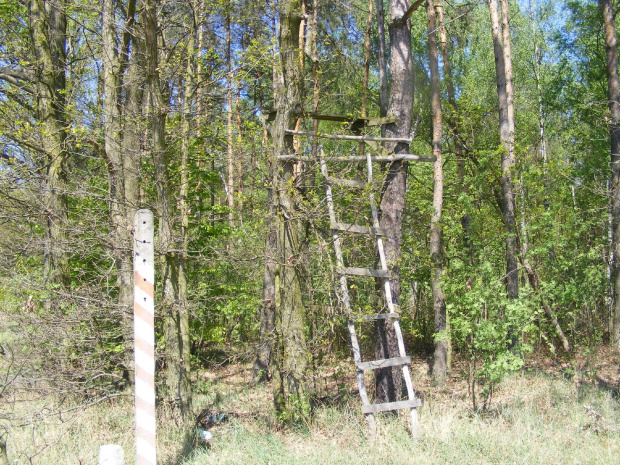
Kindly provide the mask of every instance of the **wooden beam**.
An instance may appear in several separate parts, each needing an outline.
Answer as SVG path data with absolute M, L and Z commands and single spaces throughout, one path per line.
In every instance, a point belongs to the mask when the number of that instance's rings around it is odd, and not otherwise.
M 411 356 L 404 356 L 402 357 L 398 357 L 371 361 L 359 363 L 357 364 L 357 368 L 361 370 L 381 369 L 389 367 L 405 365 L 411 363 Z
M 355 233 L 364 234 L 369 234 L 383 236 L 384 234 L 383 229 L 379 228 L 357 225 L 345 223 L 335 222 L 330 223 L 331 229 L 339 231 Z
M 349 267 L 344 267 L 342 268 L 338 267 L 337 272 L 340 274 L 352 276 L 363 276 L 381 278 L 390 278 L 392 273 L 388 270 L 374 269 L 367 268 Z
M 370 405 L 362 405 L 362 413 L 367 414 L 387 411 L 400 410 L 408 408 L 416 408 L 421 406 L 421 400 L 416 398 L 415 399 L 402 401 Z
M 350 122 L 352 128 L 360 128 L 365 126 L 374 127 L 397 122 L 398 118 L 395 115 L 383 117 L 364 117 L 326 113 L 310 112 L 303 111 L 298 114 L 303 117 L 322 121 L 345 122 Z M 274 121 L 278 110 L 261 110 L 260 113 L 268 122 Z
M 410 144 L 413 139 L 407 138 L 384 138 L 380 137 L 360 136 L 347 135 L 333 134 L 329 134 L 315 133 L 307 131 L 302 131 L 286 130 L 286 135 L 301 136 L 314 136 L 328 139 L 339 140 L 364 141 L 384 142 L 388 142 L 405 143 Z
M 379 162 L 410 161 L 429 162 L 433 162 L 437 159 L 433 156 L 425 157 L 413 154 L 399 154 L 397 155 L 382 155 L 372 156 L 372 162 Z M 349 156 L 345 156 L 323 157 L 324 160 L 328 162 L 355 162 L 366 161 L 366 156 L 360 155 L 351 155 Z M 278 160 L 289 161 L 301 161 L 318 162 L 317 158 L 315 157 L 304 155 L 286 154 L 277 156 Z

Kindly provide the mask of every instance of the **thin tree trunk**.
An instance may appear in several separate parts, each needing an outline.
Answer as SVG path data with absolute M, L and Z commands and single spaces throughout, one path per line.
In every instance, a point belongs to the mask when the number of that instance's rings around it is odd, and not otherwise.
M 500 137 L 502 149 L 501 161 L 502 181 L 502 206 L 504 223 L 506 231 L 506 279 L 507 298 L 512 299 L 518 299 L 518 279 L 515 205 L 512 172 L 515 163 L 514 150 L 514 112 L 512 82 L 512 70 L 510 46 L 510 36 L 508 20 L 508 0 L 501 0 L 502 8 L 502 23 L 501 27 L 497 5 L 497 0 L 488 0 L 494 48 L 499 106 Z
M 159 229 L 158 238 L 163 256 L 161 263 L 162 302 L 161 307 L 164 314 L 165 351 L 166 371 L 165 381 L 167 387 L 166 400 L 174 418 L 182 423 L 190 420 L 191 408 L 190 360 L 185 358 L 189 348 L 189 338 L 187 316 L 184 306 L 184 297 L 179 294 L 179 275 L 181 271 L 173 240 L 174 207 L 169 176 L 165 132 L 166 118 L 168 110 L 163 97 L 159 74 L 157 0 L 145 0 L 145 36 L 147 67 L 147 81 L 149 93 L 151 133 L 151 149 L 154 168 L 159 218 Z
M 427 5 L 429 53 L 429 63 L 431 79 L 431 103 L 433 135 L 432 142 L 433 154 L 436 158 L 433 171 L 434 175 L 433 210 L 431 219 L 430 242 L 431 270 L 431 284 L 433 297 L 435 345 L 432 372 L 434 381 L 440 385 L 445 384 L 448 366 L 448 339 L 445 295 L 443 289 L 442 229 L 441 222 L 443 199 L 442 120 L 441 95 L 437 38 L 437 22 L 434 2 L 441 3 L 441 0 L 428 0 Z
M 610 135 L 611 167 L 611 183 L 610 196 L 612 204 L 612 275 L 614 292 L 611 334 L 611 341 L 614 346 L 620 348 L 620 232 L 620 86 L 618 72 L 618 62 L 617 39 L 615 24 L 614 2 L 610 0 L 600 0 L 605 33 L 608 92 L 608 105 L 610 113 L 609 131 Z
M 277 258 L 277 243 L 275 193 L 272 185 L 267 185 L 267 230 L 265 239 L 262 302 L 260 310 L 260 325 L 259 342 L 257 348 L 256 357 L 253 365 L 252 378 L 255 382 L 267 380 L 269 368 L 272 364 L 272 358 L 275 340 L 276 289 L 275 277 Z M 277 66 L 274 66 L 273 75 L 274 91 L 283 92 L 283 86 L 280 80 L 282 76 Z M 277 159 L 272 155 L 268 161 L 270 179 L 274 179 L 277 168 Z M 275 40 L 277 36 L 276 20 L 274 15 L 273 24 L 273 52 L 275 56 L 277 52 Z M 269 147 L 267 129 L 263 129 L 263 147 Z
M 229 1 L 226 12 L 226 58 L 227 94 L 226 100 L 227 104 L 227 187 L 226 191 L 228 211 L 228 220 L 230 228 L 235 226 L 234 213 L 234 194 L 235 190 L 234 181 L 234 150 L 233 127 L 233 93 L 232 62 L 231 51 L 232 47 L 231 32 L 231 24 L 230 11 L 233 3 Z
M 180 356 L 181 366 L 180 370 L 175 368 L 173 376 L 179 379 L 181 384 L 180 395 L 182 402 L 181 412 L 185 421 L 191 413 L 190 359 L 190 345 L 189 312 L 187 278 L 187 272 L 189 241 L 189 207 L 188 203 L 189 181 L 189 152 L 192 136 L 192 123 L 193 118 L 191 112 L 193 95 L 196 84 L 195 56 L 195 37 L 197 25 L 193 16 L 188 22 L 187 60 L 183 101 L 182 148 L 180 172 L 179 204 L 180 226 L 180 253 L 178 259 L 178 281 L 177 296 L 178 320 L 175 337 L 178 341 L 179 346 L 177 352 L 169 355 Z
M 398 122 L 384 126 L 385 136 L 389 138 L 408 138 L 410 134 L 413 100 L 413 66 L 411 54 L 411 30 L 409 20 L 399 21 L 408 9 L 410 3 L 406 0 L 391 0 L 390 5 L 389 33 L 390 37 L 390 74 L 392 79 L 390 101 L 387 114 L 397 116 Z M 393 303 L 400 304 L 400 275 L 398 263 L 401 256 L 402 234 L 402 225 L 406 185 L 407 163 L 403 161 L 397 161 L 389 164 L 386 168 L 384 184 L 382 188 L 380 207 L 381 212 L 380 225 L 386 233 L 384 247 L 386 259 L 392 273 L 391 288 Z M 376 395 L 378 403 L 394 401 L 401 398 L 402 384 L 402 372 L 400 367 L 376 370 Z M 375 324 L 375 355 L 377 359 L 398 357 L 397 343 L 391 322 L 379 319 Z M 409 143 L 390 143 L 385 146 L 389 152 L 400 153 L 408 153 Z
M 459 188 L 463 194 L 468 194 L 469 190 L 465 180 L 465 151 L 459 130 L 458 119 L 458 106 L 456 100 L 456 96 L 450 62 L 447 31 L 444 23 L 443 6 L 442 1 L 436 1 L 436 7 L 437 19 L 440 37 L 441 51 L 444 73 L 448 96 L 448 102 L 451 108 L 452 117 L 447 119 L 447 122 L 453 135 L 457 165 L 457 176 Z M 463 230 L 463 241 L 468 254 L 470 265 L 473 265 L 473 244 L 471 240 L 471 220 L 468 213 L 464 212 L 461 218 L 461 226 Z
M 387 114 L 389 100 L 388 89 L 386 55 L 385 22 L 383 4 L 383 0 L 376 0 L 377 20 L 378 48 L 378 58 L 379 96 L 380 116 L 384 118 Z
M 363 117 L 367 116 L 367 104 L 368 88 L 371 53 L 371 39 L 373 11 L 373 0 L 369 0 L 368 5 L 368 11 L 366 27 L 364 39 L 364 49 L 365 53 L 364 68 L 362 88 L 361 116 Z
M 239 226 L 243 226 L 243 191 L 244 187 L 243 180 L 243 142 L 242 121 L 240 111 L 240 100 L 241 88 L 239 87 L 237 91 L 235 106 L 235 115 L 237 131 L 236 154 L 236 174 L 237 180 L 235 184 L 237 187 L 237 199 L 238 221 Z
M 305 376 L 307 369 L 307 354 L 305 332 L 305 307 L 302 299 L 299 254 L 300 248 L 294 184 L 294 167 L 291 161 L 277 163 L 273 176 L 277 257 L 275 276 L 275 312 L 276 336 L 274 352 L 272 359 L 274 404 L 280 418 L 293 420 L 307 417 L 309 409 Z M 282 0 L 280 4 L 280 32 L 279 37 L 281 76 L 276 76 L 274 87 L 276 106 L 278 110 L 272 131 L 274 162 L 279 154 L 290 153 L 294 150 L 293 137 L 285 134 L 285 130 L 294 128 L 297 120 L 294 109 L 302 103 L 302 91 L 303 78 L 299 55 L 304 52 L 299 47 L 299 31 L 301 19 L 301 6 L 299 0 Z
M 69 155 L 66 145 L 67 132 L 66 113 L 66 30 L 67 26 L 66 9 L 66 0 L 33 0 L 28 2 L 29 30 L 37 62 L 35 83 L 37 92 L 36 99 L 36 114 L 42 128 L 41 142 L 45 153 L 44 181 L 43 192 L 45 241 L 44 246 L 44 277 L 46 285 L 52 287 L 59 284 L 61 290 L 67 291 L 71 284 L 67 232 L 68 222 L 67 163 Z M 45 305 L 50 308 L 54 299 L 50 296 Z
M 137 199 L 132 195 L 135 190 L 131 187 L 137 184 L 137 170 L 125 169 L 125 159 L 132 156 L 124 148 L 124 134 L 122 124 L 122 108 L 128 106 L 121 104 L 121 89 L 137 84 L 126 84 L 124 77 L 128 69 L 129 51 L 133 40 L 131 31 L 135 18 L 135 0 L 129 1 L 126 8 L 126 16 L 124 20 L 124 29 L 121 40 L 116 29 L 117 20 L 114 0 L 104 0 L 102 7 L 102 76 L 105 99 L 103 111 L 104 119 L 104 132 L 103 153 L 108 170 L 109 211 L 112 233 L 112 246 L 117 273 L 118 304 L 121 316 L 125 363 L 124 376 L 129 385 L 133 384 L 133 266 L 131 234 Z M 138 46 L 135 46 L 130 60 L 135 61 Z M 128 89 L 124 94 L 129 95 L 135 91 Z M 136 119 L 128 119 L 136 124 Z M 117 48 L 119 41 L 121 46 Z

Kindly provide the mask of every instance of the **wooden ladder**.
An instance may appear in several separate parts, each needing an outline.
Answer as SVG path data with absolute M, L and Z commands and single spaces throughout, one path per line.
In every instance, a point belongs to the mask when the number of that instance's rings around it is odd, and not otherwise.
M 412 435 L 416 437 L 418 433 L 418 422 L 417 409 L 422 403 L 416 398 L 411 378 L 409 365 L 412 359 L 406 354 L 400 322 L 398 306 L 393 303 L 390 282 L 391 276 L 385 256 L 382 236 L 383 232 L 379 225 L 379 220 L 373 191 L 369 195 L 372 218 L 372 227 L 349 224 L 338 222 L 335 211 L 332 190 L 332 185 L 361 189 L 373 183 L 373 156 L 369 153 L 365 154 L 367 170 L 367 182 L 336 178 L 329 175 L 326 158 L 321 151 L 320 162 L 321 172 L 326 181 L 326 197 L 339 279 L 340 295 L 347 317 L 347 323 L 357 375 L 357 379 L 362 405 L 362 411 L 368 423 L 371 435 L 376 433 L 375 413 L 405 409 L 410 409 Z M 392 323 L 398 345 L 399 357 L 363 362 L 355 326 L 356 322 L 371 321 L 389 319 Z M 409 400 L 387 403 L 371 404 L 366 390 L 364 379 L 364 371 L 397 366 L 401 366 Z M 388 312 L 369 315 L 360 320 L 354 321 L 347 276 L 365 276 L 381 279 Z M 379 269 L 345 267 L 340 238 L 340 231 L 358 234 L 368 234 L 374 236 L 380 267 Z M 344 157 L 330 157 L 328 161 L 349 161 Z
M 363 413 L 368 423 L 370 435 L 374 435 L 376 431 L 375 413 L 382 412 L 409 409 L 410 413 L 412 434 L 415 439 L 418 434 L 418 422 L 417 407 L 421 406 L 421 401 L 415 397 L 409 366 L 411 359 L 406 353 L 402 332 L 400 325 L 399 306 L 394 304 L 391 291 L 391 276 L 385 255 L 381 229 L 373 192 L 369 193 L 370 206 L 372 217 L 372 227 L 338 222 L 335 211 L 332 190 L 333 185 L 354 189 L 363 189 L 373 184 L 373 162 L 411 161 L 434 162 L 436 157 L 424 157 L 410 153 L 392 154 L 386 153 L 357 155 L 325 156 L 321 150 L 319 160 L 321 172 L 326 181 L 326 197 L 335 254 L 336 258 L 341 300 L 347 316 L 347 325 L 350 337 Z M 390 319 L 396 337 L 399 353 L 399 357 L 377 360 L 363 361 L 356 331 L 355 323 Z M 408 396 L 407 400 L 387 403 L 371 404 L 365 387 L 364 374 L 365 370 L 373 370 L 401 366 Z M 369 277 L 376 278 L 382 281 L 388 313 L 377 313 L 365 316 L 361 319 L 354 318 L 349 292 L 348 276 Z M 382 142 L 400 142 L 411 143 L 410 139 L 376 137 L 361 135 L 360 128 L 370 126 L 378 126 L 393 122 L 394 118 L 354 118 L 337 115 L 322 115 L 310 113 L 305 116 L 315 119 L 343 122 L 350 122 L 350 127 L 357 135 L 324 134 L 312 132 L 285 130 L 286 135 L 316 137 L 337 140 L 359 141 L 375 148 Z M 340 239 L 340 232 L 369 235 L 374 237 L 380 268 L 376 269 L 345 266 Z M 362 181 L 333 177 L 328 173 L 327 163 L 346 163 L 366 161 L 367 181 Z M 284 161 L 317 161 L 313 156 L 296 154 L 284 154 L 277 157 Z

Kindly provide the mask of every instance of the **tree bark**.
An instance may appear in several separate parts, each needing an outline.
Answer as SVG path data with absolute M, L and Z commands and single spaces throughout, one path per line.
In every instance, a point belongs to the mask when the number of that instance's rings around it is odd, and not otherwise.
M 612 232 L 611 249 L 612 253 L 613 305 L 611 335 L 611 342 L 615 347 L 620 348 L 620 222 L 620 88 L 618 72 L 618 62 L 617 39 L 615 24 L 614 0 L 599 0 L 601 7 L 605 33 L 608 92 L 608 105 L 610 113 L 609 127 L 610 137 L 611 169 L 611 184 L 610 188 Z
M 60 286 L 60 290 L 69 290 L 71 283 L 67 234 L 68 218 L 67 165 L 69 154 L 66 144 L 67 135 L 66 108 L 66 31 L 67 25 L 65 0 L 32 0 L 28 2 L 29 30 L 36 59 L 36 116 L 42 127 L 41 143 L 45 154 L 44 181 L 43 192 L 45 240 L 44 245 L 44 280 L 49 287 Z M 48 308 L 53 304 L 51 295 L 45 304 Z
M 469 190 L 465 180 L 465 151 L 459 128 L 458 122 L 459 118 L 457 113 L 458 107 L 456 100 L 456 96 L 451 68 L 448 44 L 448 36 L 444 20 L 442 1 L 436 1 L 436 8 L 438 27 L 441 47 L 441 51 L 444 73 L 444 77 L 446 85 L 450 109 L 451 117 L 447 117 L 447 123 L 453 136 L 457 165 L 457 176 L 459 188 L 463 194 L 468 194 Z M 463 243 L 467 250 L 470 264 L 473 265 L 473 245 L 471 239 L 471 220 L 469 215 L 466 211 L 461 218 L 461 226 L 463 230 Z
M 129 108 L 121 102 L 121 89 L 137 84 L 126 84 L 124 77 L 127 70 L 128 60 L 132 39 L 131 29 L 135 18 L 135 0 L 127 2 L 124 23 L 125 30 L 120 41 L 116 26 L 117 22 L 115 0 L 105 0 L 102 5 L 102 77 L 104 94 L 103 121 L 104 130 L 103 153 L 108 170 L 108 200 L 112 237 L 111 246 L 117 273 L 118 305 L 121 315 L 125 362 L 124 375 L 129 385 L 133 384 L 133 266 L 131 234 L 137 201 L 135 194 L 137 183 L 137 169 L 126 169 L 125 158 L 131 157 L 124 145 L 122 107 Z M 136 92 L 131 89 L 126 89 L 126 96 Z M 135 60 L 138 54 L 134 52 L 131 59 Z M 137 119 L 131 118 L 135 125 Z
M 233 94 L 232 63 L 231 48 L 232 50 L 231 27 L 230 11 L 233 3 L 229 1 L 227 6 L 226 15 L 226 69 L 227 95 L 226 99 L 227 103 L 227 186 L 226 192 L 228 210 L 228 216 L 229 227 L 235 227 L 234 212 L 234 193 L 235 189 L 234 182 L 234 150 L 233 127 Z
M 275 334 L 275 305 L 276 298 L 275 275 L 277 259 L 277 242 L 275 196 L 273 184 L 267 184 L 267 230 L 265 238 L 262 302 L 260 310 L 260 330 L 256 356 L 253 366 L 252 379 L 256 382 L 265 381 L 268 377 L 274 348 Z M 273 76 L 274 93 L 283 92 L 283 86 L 281 82 L 282 74 L 277 66 L 273 66 Z M 277 162 L 274 151 L 268 161 L 269 176 L 272 181 L 276 178 Z M 277 35 L 274 17 L 273 34 L 273 54 L 278 54 L 275 41 Z M 267 130 L 264 128 L 263 139 L 264 146 L 268 147 L 268 139 Z
M 502 22 L 501 27 L 497 5 L 497 0 L 488 0 L 495 57 L 497 86 L 499 105 L 500 138 L 502 150 L 501 159 L 502 183 L 502 203 L 503 217 L 506 234 L 506 282 L 507 298 L 512 299 L 518 299 L 518 278 L 516 226 L 514 192 L 512 178 L 515 161 L 514 150 L 514 111 L 512 81 L 512 64 L 511 59 L 508 4 L 507 0 L 501 0 L 502 10 Z
M 398 117 L 398 122 L 384 126 L 385 136 L 389 138 L 408 138 L 410 133 L 413 101 L 413 66 L 411 54 L 411 30 L 409 21 L 398 21 L 409 8 L 409 0 L 391 0 L 390 5 L 390 20 L 389 24 L 391 89 L 390 102 L 387 114 Z M 393 303 L 400 304 L 400 283 L 399 262 L 401 255 L 402 233 L 402 224 L 406 185 L 407 163 L 403 161 L 397 161 L 386 166 L 384 183 L 382 189 L 380 208 L 381 214 L 380 225 L 385 232 L 384 248 L 387 262 L 392 273 L 391 288 Z M 378 403 L 395 401 L 401 398 L 402 384 L 402 371 L 400 367 L 376 370 L 376 395 Z M 379 319 L 375 324 L 375 355 L 377 359 L 398 357 L 397 343 L 391 322 Z M 399 153 L 408 153 L 409 143 L 388 143 L 385 148 L 390 152 Z
M 388 89 L 386 54 L 385 25 L 384 9 L 383 6 L 383 0 L 376 0 L 377 20 L 378 48 L 378 57 L 379 95 L 380 116 L 384 118 L 387 114 L 389 100 Z
M 274 404 L 278 415 L 283 420 L 294 420 L 308 417 L 309 409 L 305 379 L 307 368 L 307 352 L 304 328 L 305 312 L 301 289 L 299 227 L 296 211 L 296 191 L 294 185 L 294 167 L 291 161 L 277 162 L 273 175 L 276 241 L 275 298 L 275 345 L 272 359 Z M 272 132 L 274 163 L 279 155 L 294 152 L 293 137 L 285 134 L 285 129 L 294 129 L 297 119 L 295 109 L 302 104 L 302 93 L 303 77 L 300 62 L 299 31 L 301 20 L 299 0 L 285 0 L 280 3 L 280 32 L 279 37 L 281 70 L 276 75 L 274 88 L 277 113 Z
M 429 64 L 431 79 L 431 103 L 433 136 L 432 140 L 433 154 L 436 158 L 433 171 L 434 175 L 433 210 L 431 219 L 430 242 L 431 274 L 431 284 L 433 297 L 434 317 L 434 329 L 435 343 L 432 372 L 434 381 L 440 385 L 444 385 L 447 377 L 448 362 L 449 336 L 447 332 L 447 321 L 445 295 L 443 289 L 442 227 L 441 220 L 443 201 L 442 118 L 440 78 L 437 39 L 437 21 L 435 9 L 435 3 L 441 4 L 441 0 L 428 0 L 427 5 L 429 52 Z
M 190 374 L 188 316 L 185 304 L 186 296 L 180 294 L 179 281 L 185 279 L 179 275 L 184 271 L 179 265 L 179 261 L 175 251 L 173 234 L 174 210 L 168 166 L 165 131 L 167 108 L 162 91 L 159 73 L 157 0 L 145 0 L 145 37 L 147 68 L 147 87 L 149 92 L 151 135 L 151 148 L 154 167 L 159 222 L 158 241 L 162 255 L 161 264 L 162 302 L 161 306 L 164 316 L 165 355 L 166 369 L 165 381 L 167 390 L 166 400 L 174 419 L 184 424 L 190 419 L 191 409 L 191 393 Z

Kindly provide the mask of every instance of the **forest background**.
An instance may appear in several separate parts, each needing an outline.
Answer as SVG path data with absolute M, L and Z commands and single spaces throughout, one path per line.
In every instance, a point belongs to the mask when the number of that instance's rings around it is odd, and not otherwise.
M 192 404 L 193 375 L 221 358 L 253 361 L 255 383 L 282 374 L 272 357 L 282 333 L 275 280 L 282 268 L 274 226 L 284 210 L 295 229 L 297 293 L 283 289 L 298 313 L 305 362 L 301 378 L 311 380 L 319 367 L 350 356 L 346 319 L 334 290 L 337 280 L 324 195 L 324 182 L 315 163 L 297 167 L 286 180 L 277 174 L 288 169 L 273 157 L 270 111 L 277 110 L 283 8 L 299 11 L 300 101 L 306 112 L 378 117 L 390 85 L 389 5 L 372 1 L 257 2 L 194 0 L 107 0 L 91 3 L 74 0 L 0 1 L 0 335 L 2 382 L 1 443 L 23 419 L 14 410 L 15 399 L 70 399 L 92 405 L 123 394 L 132 382 L 132 223 L 137 208 L 151 208 L 156 218 L 158 396 L 179 424 L 192 421 L 196 405 Z M 553 360 L 566 360 L 576 352 L 620 345 L 614 251 L 619 212 L 614 209 L 617 180 L 610 164 L 610 137 L 619 121 L 608 93 L 609 42 L 601 6 L 612 2 L 505 1 L 509 8 L 514 96 L 514 165 L 509 170 L 514 188 L 514 231 L 507 232 L 502 196 L 503 159 L 493 38 L 487 2 L 456 1 L 434 2 L 440 23 L 431 29 L 425 4 L 410 15 L 413 95 L 410 154 L 434 155 L 433 54 L 429 37 L 438 42 L 443 117 L 442 136 L 443 203 L 440 219 L 433 198 L 435 187 L 432 164 L 409 163 L 402 226 L 402 255 L 399 260 L 401 317 L 409 353 L 431 355 L 442 340 L 464 364 L 473 410 L 485 409 L 499 381 L 522 368 L 532 353 Z M 312 414 L 313 394 L 309 383 L 295 398 L 289 387 L 273 387 L 279 422 L 303 422 Z M 441 282 L 449 326 L 438 328 L 433 286 Z M 278 182 L 289 182 L 292 210 L 277 207 Z M 443 240 L 438 255 L 431 255 L 431 223 L 439 224 Z M 357 143 L 322 145 L 326 153 L 357 152 Z M 513 238 L 517 273 L 507 273 L 507 244 Z M 313 140 L 291 140 L 293 150 L 313 154 Z M 346 124 L 321 121 L 321 132 L 345 132 Z M 347 257 L 375 259 L 361 246 L 347 249 Z M 360 286 L 358 294 L 371 308 L 373 288 Z M 364 351 L 374 351 L 373 332 L 361 335 Z M 352 208 L 354 199 L 343 194 L 335 200 L 342 209 Z M 436 381 L 441 384 L 450 373 L 450 358 Z M 295 128 L 316 131 L 311 119 Z M 518 295 L 506 290 L 515 279 Z

